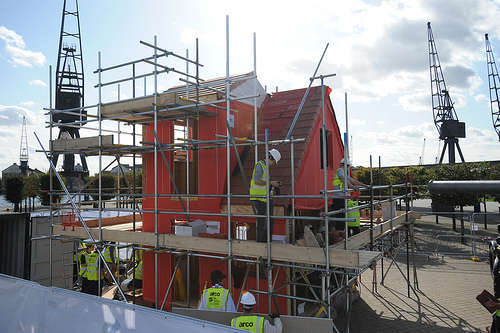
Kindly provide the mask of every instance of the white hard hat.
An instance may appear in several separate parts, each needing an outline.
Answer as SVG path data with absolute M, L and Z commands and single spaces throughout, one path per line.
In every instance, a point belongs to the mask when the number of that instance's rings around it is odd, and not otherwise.
M 244 291 L 241 300 L 241 304 L 247 306 L 254 306 L 256 303 L 255 297 L 250 292 Z
M 340 164 L 345 164 L 345 160 L 346 162 L 345 158 L 342 158 L 340 162 Z M 348 165 L 350 165 L 349 161 L 347 164 Z
M 276 163 L 277 164 L 281 158 L 281 156 L 280 152 L 276 149 L 271 149 L 269 152 L 270 155 L 272 156 Z

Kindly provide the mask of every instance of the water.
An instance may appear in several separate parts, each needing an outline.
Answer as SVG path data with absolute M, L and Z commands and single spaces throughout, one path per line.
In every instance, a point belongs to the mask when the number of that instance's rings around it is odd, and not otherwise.
M 15 205 L 11 203 L 4 197 L 6 196 L 2 194 L 1 196 L 0 194 L 0 210 L 4 210 L 8 209 L 13 210 L 14 206 Z M 38 198 L 35 198 L 35 207 L 36 207 L 40 206 L 40 202 Z M 24 200 L 22 202 L 24 205 Z

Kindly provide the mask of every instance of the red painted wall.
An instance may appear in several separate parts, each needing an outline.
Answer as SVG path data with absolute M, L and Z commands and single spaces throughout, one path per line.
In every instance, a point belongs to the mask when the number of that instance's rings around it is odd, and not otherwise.
M 302 162 L 295 186 L 295 191 L 297 195 L 304 195 L 319 194 L 324 187 L 323 173 L 323 169 L 321 169 L 320 134 L 322 130 L 322 117 L 321 112 L 314 126 L 314 130 Z M 325 95 L 325 120 L 326 130 L 331 131 L 332 141 L 331 149 L 333 156 L 333 166 L 327 169 L 327 180 L 328 190 L 334 189 L 332 185 L 336 170 L 339 167 L 340 161 L 344 156 L 343 145 L 337 124 L 333 114 L 333 110 L 328 94 Z M 295 204 L 296 209 L 312 210 L 323 209 L 323 199 L 296 199 Z
M 198 194 L 224 194 L 226 190 L 226 149 L 223 145 L 221 148 L 198 150 Z M 225 103 L 220 103 L 221 108 L 208 107 L 209 111 L 214 112 L 216 116 L 199 118 L 198 126 L 198 140 L 205 140 L 224 139 L 215 135 L 226 135 L 226 114 Z M 238 102 L 233 102 L 229 105 L 233 111 L 235 127 L 231 128 L 234 137 L 253 137 L 253 106 Z M 150 253 L 145 253 L 143 262 L 144 280 L 143 296 L 145 300 L 155 301 L 154 262 L 154 255 Z M 173 270 L 171 256 L 164 254 L 160 254 L 159 279 L 160 303 L 167 289 L 169 280 Z M 154 153 L 143 154 L 144 178 L 143 193 L 151 195 L 155 193 L 154 188 Z M 174 192 L 168 171 L 159 152 L 157 159 L 158 181 L 158 194 L 169 194 Z M 222 198 L 198 198 L 190 202 L 190 210 L 201 212 L 220 212 Z M 154 232 L 154 197 L 145 197 L 142 208 L 146 211 L 143 217 L 143 230 L 147 232 Z M 172 233 L 172 227 L 174 219 L 185 219 L 185 215 L 158 214 L 158 232 L 163 233 Z M 157 124 L 159 142 L 164 143 L 173 143 L 173 121 L 162 121 Z M 158 209 L 162 211 L 183 211 L 177 198 L 158 198 Z M 154 142 L 153 124 L 143 125 L 144 142 Z M 207 216 L 194 216 L 193 219 L 200 218 L 206 220 L 221 221 L 221 233 L 227 233 L 227 223 L 225 218 L 219 219 Z M 173 152 L 164 152 L 171 170 L 173 165 Z M 237 162 L 234 153 L 231 153 L 231 170 L 235 169 Z M 239 148 L 240 153 L 244 148 Z

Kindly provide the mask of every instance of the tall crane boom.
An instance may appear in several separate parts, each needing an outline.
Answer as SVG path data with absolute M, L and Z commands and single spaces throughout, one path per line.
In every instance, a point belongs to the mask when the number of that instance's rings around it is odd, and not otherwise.
M 493 126 L 498 136 L 500 142 L 500 103 L 499 98 L 500 80 L 491 45 L 489 41 L 488 34 L 485 34 L 486 52 L 488 72 L 489 91 L 490 99 L 490 105 L 492 116 Z
M 77 109 L 84 106 L 84 76 L 82 46 L 80 30 L 80 20 L 78 4 L 78 0 L 63 0 L 63 6 L 56 72 L 55 93 L 55 106 L 57 110 Z M 59 128 L 59 133 L 58 138 L 72 139 L 80 137 L 79 130 L 79 126 L 83 126 L 83 122 L 75 126 L 74 122 L 81 121 L 86 121 L 86 114 L 85 110 L 81 110 L 70 113 L 63 113 L 59 112 L 52 115 L 52 120 Z M 68 180 L 70 187 L 72 187 L 70 178 L 76 179 L 82 171 L 75 170 L 75 154 L 65 153 L 63 163 L 63 174 Z M 83 174 L 88 174 L 88 169 L 85 156 L 84 154 L 80 154 L 83 170 Z M 53 162 L 57 167 L 58 154 L 53 154 Z
M 434 122 L 439 134 L 439 139 L 445 141 L 439 162 L 441 165 L 446 150 L 448 147 L 448 157 L 449 163 L 455 163 L 455 146 L 463 163 L 464 159 L 458 142 L 458 138 L 465 138 L 465 123 L 459 121 L 445 82 L 430 22 L 427 23 L 428 33 L 429 66 L 431 85 L 431 94 Z

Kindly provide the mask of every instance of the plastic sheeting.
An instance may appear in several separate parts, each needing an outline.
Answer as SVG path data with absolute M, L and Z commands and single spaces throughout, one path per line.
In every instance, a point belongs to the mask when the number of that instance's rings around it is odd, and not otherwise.
M 226 326 L 169 313 L 127 303 L 109 300 L 85 294 L 52 287 L 45 287 L 33 282 L 0 274 L 0 331 L 5 332 L 56 333 L 63 333 L 96 332 L 100 333 L 151 332 L 242 332 Z

